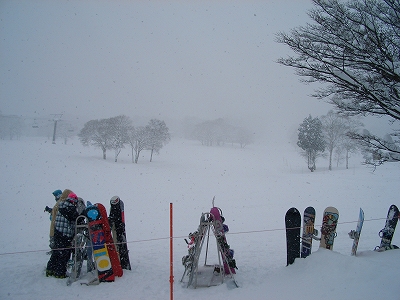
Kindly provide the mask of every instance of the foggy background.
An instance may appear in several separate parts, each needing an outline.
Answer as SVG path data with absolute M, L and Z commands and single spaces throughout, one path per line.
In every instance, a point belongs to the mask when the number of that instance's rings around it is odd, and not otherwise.
M 280 31 L 288 31 L 309 21 L 307 11 L 313 6 L 310 0 L 259 1 L 31 1 L 0 1 L 0 112 L 5 115 L 27 116 L 33 120 L 48 119 L 53 114 L 63 114 L 62 118 L 81 126 L 88 120 L 111 117 L 124 114 L 132 118 L 134 124 L 145 125 L 152 117 L 165 121 L 173 133 L 179 134 L 180 126 L 185 123 L 222 118 L 228 122 L 252 129 L 257 139 L 281 138 L 286 140 L 295 134 L 300 123 L 311 113 L 313 117 L 325 114 L 334 107 L 309 96 L 319 85 L 306 85 L 300 82 L 293 69 L 277 64 L 276 59 L 294 53 L 286 46 L 275 42 L 275 34 Z

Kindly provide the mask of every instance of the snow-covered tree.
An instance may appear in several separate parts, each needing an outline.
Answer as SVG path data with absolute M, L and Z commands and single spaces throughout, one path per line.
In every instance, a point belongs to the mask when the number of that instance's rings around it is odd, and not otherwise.
M 103 159 L 106 160 L 106 151 L 111 148 L 112 144 L 112 137 L 108 128 L 108 124 L 107 119 L 101 119 L 99 120 L 92 120 L 85 123 L 83 128 L 78 135 L 81 142 L 85 147 L 90 145 L 98 147 L 102 150 L 103 154 Z
M 304 78 L 306 82 L 319 82 L 324 84 L 323 88 L 317 91 L 314 96 L 320 99 L 326 98 L 344 115 L 363 115 L 388 116 L 395 122 L 400 122 L 400 57 L 399 53 L 400 37 L 400 0 L 356 0 L 343 2 L 339 0 L 313 0 L 316 7 L 309 12 L 311 22 L 303 26 L 293 29 L 290 33 L 278 33 L 277 42 L 285 44 L 291 48 L 297 55 L 279 59 L 280 64 L 295 68 L 298 75 Z M 381 162 L 391 159 L 396 160 L 400 155 L 398 144 L 400 135 L 399 131 L 395 131 L 392 135 L 395 143 L 388 143 L 376 136 L 354 133 L 349 136 L 377 152 L 386 153 L 382 157 Z
M 148 137 L 148 148 L 150 151 L 150 163 L 153 159 L 153 154 L 154 152 L 159 153 L 159 152 L 163 146 L 167 144 L 171 139 L 168 128 L 164 121 L 162 121 L 155 119 L 151 119 L 149 123 L 146 127 L 146 131 L 149 136 Z
M 23 128 L 24 126 L 24 122 L 23 118 L 20 117 L 15 115 L 2 115 L 0 112 L 0 138 L 3 139 L 7 137 L 11 140 L 15 139 L 14 138 L 18 139 L 21 137 Z
M 313 118 L 310 114 L 300 125 L 298 129 L 298 140 L 297 145 L 304 151 L 303 154 L 306 157 L 309 170 L 312 172 L 316 170 L 316 160 L 318 156 L 322 154 L 325 150 L 325 142 L 324 137 L 322 131 L 322 124 L 319 118 Z
M 148 140 L 149 134 L 148 136 L 147 128 L 143 126 L 138 126 L 140 127 L 133 127 L 129 130 L 128 135 L 128 142 L 131 147 L 132 151 L 132 162 L 137 163 L 138 163 L 139 158 L 141 151 L 147 149 L 148 147 Z
M 121 116 L 114 117 L 107 119 L 109 133 L 111 137 L 110 148 L 114 150 L 115 155 L 114 157 L 114 161 L 117 162 L 118 156 L 127 143 L 128 143 L 129 139 L 128 133 L 131 127 L 131 122 L 130 118 L 124 115 L 119 115 Z

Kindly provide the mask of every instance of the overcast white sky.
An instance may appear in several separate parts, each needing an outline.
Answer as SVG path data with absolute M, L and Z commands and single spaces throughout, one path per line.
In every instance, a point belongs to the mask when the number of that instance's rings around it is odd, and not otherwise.
M 306 13 L 313 6 L 310 0 L 289 0 L 197 1 L 193 0 L 181 1 L 110 1 L 41 1 L 37 0 L 13 1 L 1 0 L 0 5 L 0 111 L 4 114 L 39 116 L 62 113 L 70 115 L 85 116 L 89 119 L 106 118 L 122 114 L 130 116 L 140 115 L 162 119 L 191 117 L 214 119 L 219 117 L 258 120 L 262 126 L 273 126 L 276 122 L 293 121 L 297 125 L 310 113 L 314 116 L 325 114 L 330 106 L 309 96 L 317 86 L 301 84 L 293 69 L 275 63 L 278 58 L 292 53 L 288 47 L 275 43 L 275 34 L 304 24 L 310 20 Z

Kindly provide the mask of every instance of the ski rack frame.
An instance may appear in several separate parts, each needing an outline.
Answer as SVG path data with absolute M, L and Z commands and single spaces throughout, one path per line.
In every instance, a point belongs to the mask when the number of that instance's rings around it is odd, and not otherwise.
M 220 245 L 217 238 L 222 235 L 216 232 L 216 222 L 214 216 L 210 213 L 202 213 L 200 220 L 200 224 L 198 230 L 198 234 L 203 237 L 197 242 L 194 247 L 195 247 L 193 256 L 193 260 L 190 266 L 185 266 L 185 270 L 180 281 L 183 282 L 183 279 L 186 274 L 189 273 L 189 279 L 186 287 L 192 286 L 197 289 L 197 279 L 198 275 L 199 261 L 203 245 L 205 240 L 205 236 L 207 236 L 206 248 L 204 266 L 208 267 L 216 266 L 207 264 L 209 246 L 210 232 L 212 231 L 216 241 L 218 261 L 219 275 L 222 284 L 224 280 L 225 273 L 224 264 L 228 264 L 227 259 L 223 253 Z M 228 267 L 230 275 L 234 282 L 237 288 L 238 286 L 230 267 Z M 211 280 L 207 286 L 211 286 Z
M 76 250 L 81 247 L 78 239 L 78 235 L 82 230 L 87 229 L 88 237 L 85 238 L 89 241 L 89 245 L 88 245 L 87 241 L 85 247 L 87 251 L 90 246 L 91 252 L 91 257 L 87 256 L 87 264 L 89 263 L 89 259 L 93 259 L 93 264 L 94 268 L 93 270 L 95 278 L 87 283 L 82 283 L 80 284 L 94 285 L 98 285 L 100 282 L 98 277 L 96 261 L 94 260 L 93 253 L 93 245 L 91 239 L 91 232 L 88 220 L 86 216 L 81 215 L 76 218 L 75 223 L 75 234 L 73 240 L 73 246 L 75 250 L 74 259 L 74 264 L 70 276 L 67 281 L 67 285 L 70 286 L 74 282 L 78 280 L 81 274 L 82 264 L 79 269 L 79 275 L 76 269 L 79 263 L 83 264 L 83 259 L 81 263 L 77 261 Z M 80 219 L 83 219 L 83 221 L 80 225 Z

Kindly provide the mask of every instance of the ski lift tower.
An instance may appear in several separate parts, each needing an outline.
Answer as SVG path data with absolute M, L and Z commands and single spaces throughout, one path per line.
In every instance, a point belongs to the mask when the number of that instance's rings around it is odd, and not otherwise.
M 57 122 L 62 119 L 61 118 L 63 114 L 52 114 L 54 123 L 54 127 L 53 136 L 52 144 L 56 144 L 55 142 L 56 134 Z

